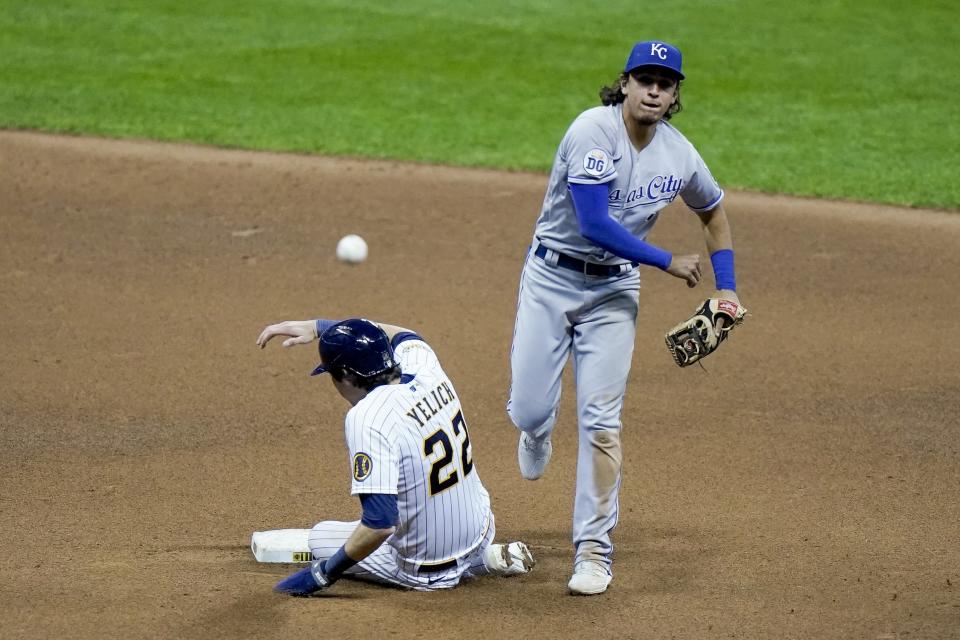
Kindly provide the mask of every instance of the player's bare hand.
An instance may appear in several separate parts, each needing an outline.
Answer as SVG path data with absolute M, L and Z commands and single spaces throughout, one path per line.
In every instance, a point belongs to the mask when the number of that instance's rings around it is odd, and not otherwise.
M 728 300 L 733 302 L 740 306 L 742 306 L 739 300 L 739 298 L 736 292 L 732 290 L 726 289 L 721 290 L 717 290 L 713 297 Z
M 257 339 L 256 343 L 262 350 L 272 338 L 279 336 L 288 338 L 281 343 L 285 347 L 290 347 L 302 344 L 308 344 L 317 338 L 315 330 L 315 321 L 311 320 L 306 320 L 302 321 L 286 321 L 265 327 Z
M 686 255 L 674 255 L 670 264 L 666 272 L 673 276 L 686 281 L 688 287 L 696 287 L 701 278 L 700 257 L 698 254 L 688 254 Z

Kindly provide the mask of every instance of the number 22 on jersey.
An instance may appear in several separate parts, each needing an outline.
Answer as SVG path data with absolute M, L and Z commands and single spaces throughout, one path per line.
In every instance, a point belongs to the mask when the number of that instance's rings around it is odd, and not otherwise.
M 424 456 L 429 459 L 440 448 L 440 456 L 433 461 L 429 480 L 430 495 L 434 496 L 457 484 L 461 478 L 454 456 L 454 446 L 448 433 L 445 428 L 441 428 L 426 438 L 423 444 L 423 450 Z M 451 421 L 454 440 L 458 441 L 460 445 L 460 468 L 464 477 L 470 474 L 473 469 L 472 454 L 467 426 L 460 410 Z

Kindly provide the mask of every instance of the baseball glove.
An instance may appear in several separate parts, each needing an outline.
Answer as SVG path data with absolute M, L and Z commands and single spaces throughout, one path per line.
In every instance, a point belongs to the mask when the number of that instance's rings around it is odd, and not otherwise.
M 678 366 L 683 367 L 688 366 L 712 353 L 728 336 L 731 330 L 742 323 L 747 312 L 743 306 L 732 301 L 718 298 L 711 298 L 704 301 L 692 317 L 678 324 L 665 335 L 666 344 Z

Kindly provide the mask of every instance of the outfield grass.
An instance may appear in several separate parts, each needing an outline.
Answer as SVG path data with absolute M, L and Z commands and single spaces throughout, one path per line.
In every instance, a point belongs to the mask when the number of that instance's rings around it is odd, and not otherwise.
M 954 158 L 960 137 L 955 100 L 960 91 L 960 11 L 953 0 L 792 2 L 764 0 L 684 0 L 654 5 L 616 0 L 601 3 L 537 0 L 474 2 L 429 0 L 385 1 L 231 0 L 94 1 L 6 0 L 0 22 L 0 127 L 195 141 L 217 145 L 539 170 L 547 169 L 563 131 L 578 112 L 597 103 L 597 88 L 614 80 L 634 40 L 658 37 L 679 45 L 685 54 L 684 112 L 673 121 L 697 146 L 725 187 L 960 209 L 960 191 Z

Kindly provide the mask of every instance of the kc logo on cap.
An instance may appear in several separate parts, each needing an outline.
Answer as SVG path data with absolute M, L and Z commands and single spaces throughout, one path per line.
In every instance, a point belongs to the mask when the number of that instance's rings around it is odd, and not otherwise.
M 643 41 L 635 44 L 627 60 L 624 70 L 625 74 L 638 67 L 645 66 L 657 66 L 672 71 L 681 79 L 685 78 L 682 69 L 682 55 L 678 48 L 660 41 Z

